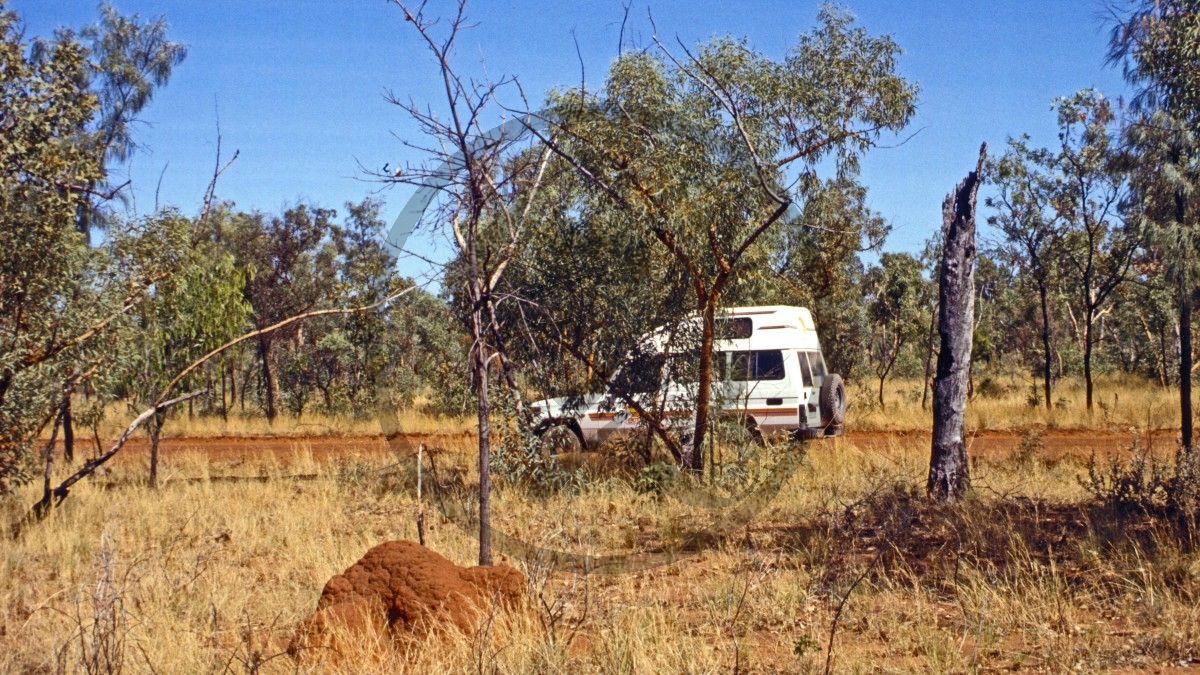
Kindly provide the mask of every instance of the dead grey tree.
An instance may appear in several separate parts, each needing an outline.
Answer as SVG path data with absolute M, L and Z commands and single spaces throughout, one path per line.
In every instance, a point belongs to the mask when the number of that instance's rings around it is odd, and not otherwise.
M 986 142 L 981 146 L 977 167 L 943 202 L 943 254 L 939 277 L 939 332 L 941 345 L 933 387 L 933 409 L 934 415 L 930 466 L 926 492 L 932 498 L 944 501 L 957 501 L 970 488 L 970 472 L 965 446 L 965 413 L 974 324 L 974 274 L 976 253 L 975 222 L 977 195 L 987 151 Z

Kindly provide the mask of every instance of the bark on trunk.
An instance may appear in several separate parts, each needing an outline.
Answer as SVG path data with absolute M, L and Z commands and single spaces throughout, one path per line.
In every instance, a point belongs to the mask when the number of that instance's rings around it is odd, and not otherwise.
M 74 430 L 71 399 L 71 394 L 69 391 L 64 397 L 61 410 L 61 415 L 63 431 L 64 452 L 63 457 L 67 463 L 74 463 Z
M 151 442 L 150 449 L 150 459 L 149 480 L 150 488 L 158 488 L 158 478 L 157 474 L 158 462 L 158 454 L 160 434 L 163 423 L 162 413 L 156 413 L 151 421 L 149 429 Z
M 1094 310 L 1088 307 L 1084 329 L 1085 334 L 1084 347 L 1084 364 L 1086 408 L 1089 416 L 1093 413 L 1094 395 L 1094 381 L 1092 369 L 1093 347 L 1093 338 Z
M 473 320 L 473 327 L 476 335 L 474 353 L 475 382 L 478 388 L 477 395 L 479 494 L 479 565 L 492 565 L 490 540 L 490 414 L 488 357 L 481 338 L 483 333 L 482 318 L 477 308 Z
M 479 565 L 492 565 L 490 541 L 490 430 L 489 426 L 490 404 L 488 394 L 488 369 L 485 362 L 476 365 L 479 379 L 478 417 L 479 433 L 479 472 L 480 476 L 479 513 L 480 522 L 479 543 Z M 481 356 L 479 360 L 483 361 L 485 357 Z
M 238 388 L 236 380 L 237 367 L 231 362 L 228 366 L 229 373 L 229 399 L 228 408 L 231 408 L 238 403 Z
M 943 256 L 939 279 L 939 332 L 941 345 L 933 388 L 934 414 L 930 466 L 927 484 L 928 495 L 936 500 L 956 501 L 970 488 L 969 464 L 965 449 L 964 421 L 974 322 L 975 208 L 983 164 L 986 158 L 986 143 L 981 148 L 977 167 L 943 202 Z
M 697 475 L 702 475 L 704 466 L 703 449 L 707 434 L 707 426 L 710 415 L 712 379 L 712 352 L 715 339 L 715 325 L 716 299 L 710 297 L 703 311 L 702 330 L 699 358 L 698 385 L 692 437 L 689 444 L 691 448 L 690 455 L 686 459 L 689 469 Z
M 1185 283 L 1180 294 L 1180 388 L 1181 434 L 1182 446 L 1185 452 L 1190 452 L 1193 442 L 1193 430 L 1191 394 L 1192 346 L 1191 317 L 1192 305 L 1190 289 Z
M 264 381 L 265 394 L 264 408 L 269 424 L 273 422 L 277 414 L 276 405 L 277 387 L 276 376 L 271 361 L 273 343 L 271 339 L 265 336 L 259 338 L 259 353 Z
M 1040 281 L 1039 286 L 1042 320 L 1042 337 L 1044 361 L 1043 366 L 1043 377 L 1044 403 L 1047 411 L 1052 409 L 1051 391 L 1052 369 L 1052 351 L 1050 341 L 1050 323 L 1048 303 L 1048 291 L 1045 281 Z

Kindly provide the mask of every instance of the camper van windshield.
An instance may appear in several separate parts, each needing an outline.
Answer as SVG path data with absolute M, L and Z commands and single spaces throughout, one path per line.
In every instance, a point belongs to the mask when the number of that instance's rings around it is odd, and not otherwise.
M 610 386 L 610 391 L 615 394 L 622 395 L 642 394 L 654 392 L 658 390 L 666 358 L 664 354 L 658 353 L 648 353 L 640 350 L 636 350 L 613 377 Z

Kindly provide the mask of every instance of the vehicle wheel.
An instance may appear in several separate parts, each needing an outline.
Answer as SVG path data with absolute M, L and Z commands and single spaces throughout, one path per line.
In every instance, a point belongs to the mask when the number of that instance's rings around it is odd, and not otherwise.
M 543 455 L 552 456 L 562 453 L 572 453 L 581 452 L 584 446 L 581 435 L 571 422 L 554 422 L 537 432 L 540 448 Z
M 819 393 L 819 407 L 823 426 L 839 426 L 844 424 L 846 407 L 844 382 L 839 374 L 830 374 L 825 377 Z
M 740 417 L 730 417 L 719 419 L 712 429 L 716 442 L 727 448 L 741 450 L 752 445 L 760 446 L 764 444 L 763 437 L 752 419 L 744 419 Z

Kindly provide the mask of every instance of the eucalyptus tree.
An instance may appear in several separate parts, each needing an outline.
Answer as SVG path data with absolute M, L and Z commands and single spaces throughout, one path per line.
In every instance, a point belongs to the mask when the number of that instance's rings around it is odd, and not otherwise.
M 882 133 L 902 129 L 914 113 L 917 89 L 896 72 L 898 46 L 888 37 L 871 36 L 845 11 L 826 5 L 819 13 L 817 28 L 803 35 L 783 59 L 773 59 L 732 38 L 716 38 L 693 49 L 680 46 L 680 56 L 656 38 L 656 50 L 622 54 L 612 66 L 601 89 L 571 88 L 553 92 L 546 108 L 553 135 L 542 140 L 583 176 L 595 203 L 604 203 L 630 225 L 629 236 L 659 250 L 686 291 L 684 309 L 700 321 L 694 426 L 688 442 L 677 448 L 683 464 L 695 471 L 702 470 L 702 453 L 694 450 L 703 444 L 709 419 L 713 365 L 712 349 L 717 335 L 719 310 L 730 288 L 748 272 L 750 259 L 767 257 L 761 246 L 765 236 L 780 225 L 805 192 L 819 181 L 818 170 L 831 165 L 838 176 L 853 175 L 860 155 L 874 145 Z
M 1112 295 L 1129 276 L 1134 258 L 1142 243 L 1141 229 L 1136 221 L 1126 220 L 1128 182 L 1110 101 L 1094 90 L 1085 90 L 1057 101 L 1060 148 L 1053 162 L 1057 175 L 1052 204 L 1065 240 L 1063 250 L 1067 271 L 1066 283 L 1074 288 L 1073 295 L 1082 315 L 1083 364 L 1087 411 L 1092 412 L 1094 400 L 1094 355 L 1097 342 L 1097 321 L 1109 311 Z
M 1150 228 L 1149 241 L 1163 251 L 1164 271 L 1176 288 L 1179 332 L 1179 365 L 1182 447 L 1192 449 L 1193 427 L 1191 394 L 1192 360 L 1192 308 L 1200 271 L 1196 269 L 1200 254 L 1200 206 L 1196 192 L 1200 185 L 1200 143 L 1195 130 L 1200 127 L 1200 62 L 1195 57 L 1200 48 L 1200 23 L 1195 0 L 1139 0 L 1115 23 L 1110 40 L 1110 61 L 1121 64 L 1126 80 L 1137 90 L 1131 104 L 1137 116 L 1128 127 L 1127 140 L 1140 160 L 1132 178 L 1140 208 Z
M 90 262 L 85 240 L 73 228 L 74 213 L 82 202 L 81 192 L 68 186 L 84 186 L 103 175 L 100 160 L 68 140 L 82 130 L 95 113 L 95 100 L 83 85 L 84 49 L 69 38 L 45 44 L 35 51 L 24 41 L 17 15 L 0 7 L 0 99 L 6 103 L 0 111 L 0 336 L 0 474 L 0 492 L 6 492 L 28 478 L 30 444 L 57 406 L 60 396 L 54 384 L 66 380 L 70 363 L 56 366 L 60 354 L 81 342 L 82 318 L 70 316 L 83 308 L 73 303 L 62 306 Z
M 330 238 L 336 215 L 336 211 L 303 205 L 284 210 L 281 216 L 268 217 L 261 213 L 241 214 L 232 220 L 228 243 L 236 253 L 236 265 L 247 272 L 244 295 L 251 308 L 251 321 L 259 331 L 288 317 L 304 314 L 330 304 L 336 277 L 335 268 L 336 250 Z M 263 410 L 269 421 L 274 421 L 278 413 L 279 383 L 278 346 L 301 329 L 298 324 L 280 330 L 260 332 L 256 339 L 256 356 L 261 373 Z
M 123 397 L 134 413 L 152 405 L 169 383 L 191 385 L 199 373 L 191 375 L 182 382 L 175 382 L 176 375 L 206 354 L 243 332 L 251 309 L 243 293 L 248 271 L 236 268 L 233 254 L 209 241 L 195 241 L 196 223 L 173 210 L 165 210 L 142 220 L 138 227 L 162 233 L 154 245 L 169 247 L 179 252 L 182 259 L 174 272 L 161 280 L 136 307 L 121 336 L 126 346 L 123 363 L 127 371 Z M 158 444 L 168 416 L 166 410 L 157 410 L 147 422 L 151 441 L 149 481 L 155 488 L 158 483 Z
M 1028 135 L 1008 142 L 1008 149 L 1000 158 L 989 161 L 984 175 L 997 187 L 997 194 L 986 199 L 986 205 L 994 210 L 994 214 L 988 217 L 988 223 L 999 230 L 1005 240 L 994 251 L 997 258 L 1017 268 L 1034 288 L 1038 298 L 1039 320 L 1039 334 L 1042 350 L 1041 366 L 1044 404 L 1048 411 L 1052 406 L 1053 347 L 1052 296 L 1061 275 L 1063 232 L 1057 225 L 1053 209 L 1055 187 L 1052 172 L 1054 157 L 1050 150 L 1031 147 Z
M 0 494 L 28 480 L 31 443 L 43 427 L 65 414 L 73 390 L 121 357 L 113 331 L 153 285 L 168 276 L 179 262 L 173 247 L 151 245 L 161 233 L 153 227 L 112 232 L 106 245 L 94 249 L 76 227 L 78 215 L 98 193 L 93 187 L 105 180 L 105 157 L 90 140 L 99 112 L 99 97 L 93 87 L 94 65 L 88 61 L 88 49 L 66 30 L 52 38 L 26 41 L 17 14 L 0 5 L 0 144 L 0 335 Z
M 881 409 L 885 408 L 884 384 L 903 351 L 922 336 L 926 323 L 926 309 L 934 304 L 932 285 L 923 278 L 921 262 L 909 253 L 881 253 L 879 265 L 868 269 L 864 286 L 866 293 L 865 302 L 871 328 L 870 351 L 875 361 L 875 373 L 879 380 L 878 401 Z
M 127 16 L 120 14 L 111 4 L 105 3 L 99 6 L 100 18 L 98 22 L 83 29 L 80 36 L 86 42 L 88 55 L 86 71 L 90 89 L 97 98 L 97 113 L 88 126 L 82 142 L 103 159 L 106 170 L 104 178 L 89 185 L 88 197 L 79 212 L 77 225 L 84 233 L 94 224 L 103 225 L 107 214 L 96 209 L 119 194 L 130 182 L 114 185 L 110 175 L 114 167 L 129 160 L 137 147 L 136 125 L 139 115 L 151 102 L 155 93 L 167 84 L 174 69 L 186 58 L 187 46 L 168 38 L 168 26 L 164 17 L 144 21 L 138 14 Z
M 530 214 L 528 235 L 520 243 L 520 249 L 500 288 L 511 301 L 500 306 L 500 320 L 514 327 L 513 355 L 525 365 L 525 378 L 538 389 L 562 394 L 579 394 L 606 384 L 641 337 L 678 315 L 686 289 L 665 252 L 654 248 L 626 213 L 612 209 L 589 190 L 579 173 L 569 164 L 555 157 L 547 165 L 539 208 Z
M 869 335 L 866 310 L 863 302 L 865 269 L 860 254 L 881 249 L 891 227 L 866 204 L 867 189 L 851 175 L 824 180 L 817 189 L 806 195 L 800 215 L 782 224 L 777 236 L 771 240 L 771 265 L 777 281 L 775 291 L 766 295 L 771 300 L 810 308 L 822 340 L 822 351 L 830 370 L 850 380 L 861 361 Z

